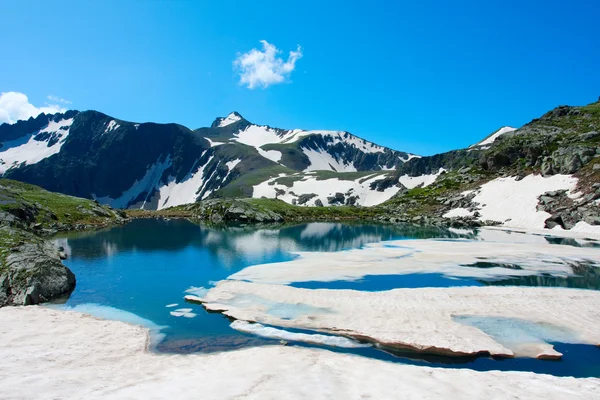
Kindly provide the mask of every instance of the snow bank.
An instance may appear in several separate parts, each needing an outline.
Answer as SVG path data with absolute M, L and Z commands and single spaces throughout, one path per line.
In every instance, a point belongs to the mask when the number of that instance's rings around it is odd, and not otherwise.
M 555 175 L 548 177 L 530 174 L 519 181 L 514 177 L 498 178 L 484 184 L 477 190 L 472 202 L 479 203 L 478 210 L 480 214 L 479 221 L 491 220 L 502 222 L 502 226 L 533 229 L 543 229 L 545 220 L 551 216 L 548 212 L 537 211 L 538 197 L 548 191 L 566 190 L 572 193 L 575 189 L 578 179 L 570 175 Z M 459 216 L 455 213 L 465 213 L 457 208 L 448 212 L 444 217 Z M 581 226 L 582 231 L 587 227 Z
M 445 218 L 464 217 L 471 216 L 475 213 L 465 208 L 455 208 L 445 213 L 443 216 Z
M 534 246 L 528 241 L 521 243 L 509 243 L 498 241 L 483 241 L 479 242 L 440 240 L 404 240 L 384 242 L 365 245 L 361 248 L 331 253 L 319 252 L 294 252 L 298 257 L 291 261 L 250 266 L 230 276 L 229 279 L 243 280 L 262 283 L 289 284 L 293 282 L 316 281 L 357 280 L 367 275 L 393 275 L 419 273 L 439 273 L 449 277 L 457 277 L 493 280 L 513 276 L 531 276 L 545 274 L 556 276 L 567 276 L 573 274 L 572 263 L 591 263 L 600 267 L 600 248 L 581 248 L 544 243 L 545 239 L 538 235 Z M 479 262 L 519 265 L 520 269 L 501 267 L 481 268 L 469 266 Z M 515 236 L 506 239 L 517 240 L 521 238 Z M 526 239 L 531 235 L 522 235 Z
M 489 354 L 507 356 L 558 356 L 557 352 L 540 337 L 534 344 L 526 341 L 510 348 L 498 342 L 481 330 L 454 320 L 459 316 L 495 317 L 521 320 L 553 326 L 565 333 L 560 339 L 569 343 L 600 344 L 600 320 L 597 316 L 597 306 L 600 302 L 600 292 L 587 290 L 543 288 L 501 287 L 469 287 L 402 289 L 380 292 L 363 292 L 348 290 L 310 290 L 281 285 L 271 285 L 229 280 L 219 282 L 202 300 L 208 310 L 220 311 L 232 318 L 283 327 L 318 330 L 371 341 L 386 346 L 438 354 L 465 355 Z M 303 310 L 293 315 L 282 316 L 272 310 L 269 304 L 292 305 Z
M 52 121 L 44 128 L 39 131 L 17 139 L 2 142 L 2 146 L 0 149 L 0 175 L 4 174 L 8 169 L 18 166 L 23 163 L 31 165 L 60 152 L 61 148 L 69 134 L 70 128 L 74 119 L 64 119 L 57 122 Z M 44 140 L 37 140 L 39 135 L 50 134 L 50 137 Z M 53 139 L 56 141 L 53 145 L 49 146 L 49 141 Z
M 322 350 L 281 346 L 263 347 L 206 355 L 156 355 L 145 351 L 148 340 L 146 329 L 114 321 L 104 321 L 74 312 L 64 312 L 37 307 L 0 308 L 0 375 L 2 379 L 0 398 L 80 398 L 93 399 L 116 398 L 203 398 L 320 399 L 397 398 L 400 392 L 405 399 L 448 398 L 457 399 L 490 398 L 562 399 L 569 398 L 595 399 L 598 393 L 599 379 L 562 378 L 525 372 L 480 372 L 464 369 L 443 369 L 403 365 Z

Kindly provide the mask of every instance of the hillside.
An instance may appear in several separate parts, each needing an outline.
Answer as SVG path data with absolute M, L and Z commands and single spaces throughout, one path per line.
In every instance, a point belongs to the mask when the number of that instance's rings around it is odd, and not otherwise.
M 501 224 L 515 227 L 589 230 L 600 223 L 598 204 L 600 176 L 600 102 L 584 106 L 560 106 L 520 128 L 503 127 L 468 148 L 422 157 L 382 147 L 345 132 L 287 130 L 252 124 L 236 112 L 214 121 L 210 127 L 192 130 L 176 124 L 139 124 L 118 120 L 94 111 L 73 111 L 0 126 L 0 157 L 4 176 L 37 184 L 49 190 L 88 198 L 118 208 L 162 210 L 176 206 L 173 212 L 205 218 L 204 207 L 180 208 L 186 204 L 212 199 L 207 209 L 221 208 L 217 199 L 276 199 L 297 207 L 316 207 L 315 219 L 330 213 L 321 211 L 329 206 L 377 207 L 369 217 L 399 222 L 464 225 Z M 283 218 L 310 218 L 311 213 L 285 211 Z M 244 207 L 269 205 L 281 209 L 280 202 L 245 203 Z

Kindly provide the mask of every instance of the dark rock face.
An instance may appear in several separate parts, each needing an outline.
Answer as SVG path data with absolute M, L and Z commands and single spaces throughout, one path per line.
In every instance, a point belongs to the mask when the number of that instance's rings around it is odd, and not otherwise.
M 311 194 L 303 194 L 299 196 L 298 195 L 297 204 L 299 205 L 303 205 L 315 197 L 317 197 L 317 195 L 313 193 L 309 193 Z

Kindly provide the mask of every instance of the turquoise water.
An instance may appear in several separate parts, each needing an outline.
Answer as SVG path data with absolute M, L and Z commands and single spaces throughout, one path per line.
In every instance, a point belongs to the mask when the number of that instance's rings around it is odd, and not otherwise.
M 97 232 L 75 234 L 59 241 L 70 253 L 65 263 L 77 276 L 77 286 L 66 302 L 66 306 L 110 318 L 130 320 L 134 317 L 112 309 L 128 312 L 152 323 L 165 337 L 157 347 L 160 351 L 215 351 L 272 342 L 239 333 L 229 328 L 230 320 L 217 313 L 207 313 L 201 306 L 184 303 L 183 297 L 198 287 L 207 287 L 250 265 L 292 260 L 291 251 L 337 251 L 360 247 L 365 244 L 384 240 L 418 238 L 450 237 L 457 236 L 445 230 L 434 228 L 404 228 L 382 225 L 359 225 L 332 223 L 319 223 L 271 228 L 238 227 L 216 228 L 197 225 L 184 220 L 140 219 L 119 227 Z M 184 308 L 196 315 L 191 318 L 175 317 L 169 313 Z
M 278 343 L 278 341 L 241 333 L 230 328 L 231 321 L 219 313 L 206 312 L 201 306 L 185 303 L 183 297 L 207 287 L 250 265 L 293 260 L 293 251 L 322 251 L 329 252 L 358 248 L 368 243 L 398 239 L 429 238 L 477 240 L 477 232 L 459 234 L 444 229 L 385 225 L 318 223 L 270 227 L 240 227 L 219 228 L 197 225 L 184 220 L 147 220 L 134 220 L 126 225 L 92 233 L 80 233 L 56 239 L 67 251 L 70 257 L 64 262 L 77 276 L 76 290 L 58 307 L 74 309 L 102 317 L 127 321 L 151 327 L 155 351 L 180 353 L 224 351 L 244 347 Z M 488 358 L 457 359 L 384 351 L 373 348 L 349 349 L 329 348 L 336 351 L 351 352 L 365 356 L 412 364 L 479 369 L 527 370 L 558 375 L 600 376 L 599 350 L 595 347 L 557 343 L 557 349 L 566 353 L 563 361 L 557 362 L 523 359 L 497 361 Z M 567 286 L 599 289 L 597 269 L 581 270 L 581 277 L 560 278 L 544 277 L 513 277 L 489 282 L 448 277 L 436 273 L 378 276 L 368 275 L 358 281 L 312 282 L 294 283 L 295 287 L 367 290 L 387 290 L 403 287 L 443 287 L 473 285 L 493 285 Z M 579 243 L 556 241 L 556 245 L 574 245 Z M 299 342 L 292 345 L 309 346 Z

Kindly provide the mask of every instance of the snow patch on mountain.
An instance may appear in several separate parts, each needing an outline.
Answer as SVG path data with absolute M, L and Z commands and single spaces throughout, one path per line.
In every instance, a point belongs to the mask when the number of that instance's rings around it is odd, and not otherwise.
M 241 120 L 241 117 L 235 113 L 231 112 L 227 117 L 223 119 L 219 122 L 218 127 L 224 127 L 232 124 Z
M 410 189 L 414 188 L 420 185 L 424 187 L 428 186 L 435 182 L 439 175 L 447 171 L 443 168 L 440 168 L 437 173 L 434 174 L 422 175 L 414 177 L 413 176 L 405 175 L 400 176 L 399 182 L 407 188 Z
M 319 180 L 318 177 L 308 173 L 292 183 L 292 186 L 287 186 L 276 182 L 280 177 L 272 178 L 253 187 L 253 198 L 259 198 L 263 197 L 270 198 L 277 198 L 291 204 L 302 194 L 313 194 L 317 195 L 304 204 L 313 207 L 318 199 L 325 205 L 329 204 L 328 197 L 335 196 L 336 193 L 341 193 L 348 197 L 357 196 L 356 204 L 364 206 L 370 206 L 379 204 L 389 199 L 398 192 L 399 188 L 395 186 L 388 188 L 381 192 L 371 189 L 370 184 L 385 177 L 385 174 L 377 174 L 373 177 L 366 180 L 362 177 L 355 180 L 346 180 L 335 178 Z M 289 175 L 293 177 L 298 175 Z
M 478 143 L 470 146 L 468 147 L 471 148 L 481 146 L 488 146 L 495 142 L 499 137 L 506 133 L 515 131 L 517 129 L 515 128 L 507 126 L 500 128 L 499 130 L 495 132 L 485 139 Z
M 341 172 L 357 172 L 356 168 L 352 165 L 342 160 L 340 161 L 324 150 L 319 151 L 311 149 L 303 149 L 304 154 L 309 158 L 310 164 L 303 172 L 322 170 Z
M 196 164 L 181 182 L 177 183 L 175 181 L 175 177 L 169 177 L 169 183 L 159 188 L 159 196 L 158 209 L 161 209 L 195 202 L 199 192 L 204 183 L 204 171 L 206 166 L 211 162 L 213 157 L 211 156 L 205 164 L 199 167 Z M 203 152 L 198 160 L 200 160 L 204 154 Z
M 262 156 L 270 160 L 278 163 L 281 159 L 283 154 L 279 151 L 274 150 L 270 150 L 266 151 L 259 147 L 258 146 L 257 150 L 261 156 Z
M 4 174 L 8 169 L 19 166 L 24 163 L 27 164 L 34 164 L 59 152 L 66 139 L 69 134 L 70 128 L 73 122 L 73 118 L 68 119 L 63 119 L 57 122 L 51 120 L 47 126 L 36 133 L 32 133 L 17 139 L 3 142 L 0 151 L 0 174 Z
M 111 120 L 107 125 L 106 129 L 105 129 L 104 133 L 107 133 L 114 130 L 118 129 L 120 126 L 115 120 Z
M 224 142 L 215 142 L 210 139 L 211 138 L 206 137 L 205 138 L 209 143 L 211 147 L 213 147 L 225 144 Z
M 414 158 L 421 158 L 421 156 L 413 154 L 407 154 L 406 158 L 400 157 L 400 160 L 404 162 L 407 162 Z

